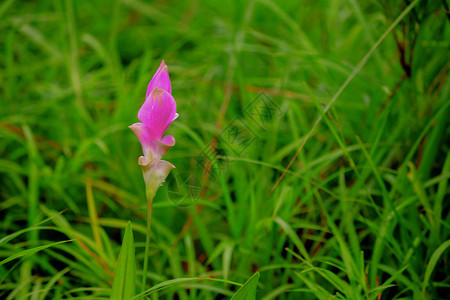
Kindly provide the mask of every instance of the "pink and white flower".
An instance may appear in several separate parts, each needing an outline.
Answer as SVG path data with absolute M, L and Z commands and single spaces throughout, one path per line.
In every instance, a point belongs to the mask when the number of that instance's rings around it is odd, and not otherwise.
M 138 163 L 143 167 L 144 179 L 148 187 L 156 185 L 156 189 L 162 184 L 169 173 L 175 167 L 169 162 L 161 160 L 162 156 L 175 144 L 175 138 L 169 135 L 163 136 L 170 124 L 179 116 L 176 112 L 176 103 L 171 93 L 171 85 L 167 67 L 163 60 L 148 86 L 146 99 L 138 113 L 138 118 L 141 122 L 129 126 L 141 143 L 144 156 L 139 157 Z

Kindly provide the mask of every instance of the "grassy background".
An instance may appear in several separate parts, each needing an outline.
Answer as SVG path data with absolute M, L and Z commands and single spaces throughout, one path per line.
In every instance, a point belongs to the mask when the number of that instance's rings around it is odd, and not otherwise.
M 0 3 L 0 298 L 14 299 L 108 298 L 121 241 L 128 219 L 133 223 L 138 279 L 142 273 L 146 210 L 144 182 L 136 159 L 141 153 L 139 142 L 127 126 L 137 121 L 137 111 L 143 102 L 147 84 L 163 58 L 168 65 L 180 116 L 167 131 L 178 141 L 164 158 L 177 166 L 155 198 L 149 277 L 152 285 L 176 278 L 220 278 L 227 282 L 199 280 L 171 285 L 152 295 L 152 299 L 226 299 L 231 294 L 256 271 L 261 272 L 257 299 L 443 299 L 449 296 L 449 215 L 450 140 L 449 61 L 450 22 L 447 1 L 416 1 L 407 9 L 409 1 L 286 1 L 264 0 L 210 1 L 105 1 L 35 1 L 5 0 Z M 212 169 L 204 157 L 214 157 Z M 213 146 L 211 156 L 203 154 Z M 390 28 L 400 15 L 399 24 Z

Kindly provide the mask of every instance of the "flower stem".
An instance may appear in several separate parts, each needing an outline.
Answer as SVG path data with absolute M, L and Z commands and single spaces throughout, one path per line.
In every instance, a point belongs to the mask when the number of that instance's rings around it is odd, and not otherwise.
M 152 213 L 153 200 L 155 193 L 148 188 L 146 189 L 147 203 L 147 222 L 146 239 L 145 248 L 144 259 L 143 274 L 142 278 L 141 291 L 144 292 L 146 288 L 147 275 L 148 265 L 149 252 L 150 244 L 151 229 Z

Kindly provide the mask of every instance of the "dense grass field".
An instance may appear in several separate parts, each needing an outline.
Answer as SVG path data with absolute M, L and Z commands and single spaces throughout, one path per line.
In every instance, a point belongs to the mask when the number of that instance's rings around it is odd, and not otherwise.
M 0 6 L 0 299 L 110 299 L 115 274 L 127 281 L 125 288 L 136 287 L 135 299 L 230 299 L 256 299 L 277 299 L 450 299 L 450 249 L 450 81 L 450 8 L 447 0 L 364 1 L 188 0 L 176 1 L 112 0 L 55 0 L 43 1 L 2 0 Z M 166 132 L 176 138 L 176 144 L 163 158 L 176 166 L 156 195 L 153 205 L 150 250 L 145 254 L 147 207 L 144 182 L 138 160 L 142 148 L 128 125 L 138 122 L 137 113 L 144 101 L 148 83 L 163 59 L 168 66 L 179 116 Z M 142 287 L 144 256 L 149 256 L 147 284 Z M 122 257 L 129 257 L 127 271 L 120 273 L 125 261 L 118 260 L 123 240 Z M 132 223 L 124 240 L 127 222 Z

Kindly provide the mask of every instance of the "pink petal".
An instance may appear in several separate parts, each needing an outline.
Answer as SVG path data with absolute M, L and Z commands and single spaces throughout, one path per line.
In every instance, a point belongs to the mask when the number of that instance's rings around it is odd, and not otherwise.
M 175 145 L 175 138 L 169 135 L 167 135 L 161 140 L 150 127 L 142 123 L 136 123 L 128 127 L 135 133 L 138 138 L 141 144 L 144 155 L 146 160 L 151 161 L 155 159 L 157 160 L 161 159 L 164 154 L 173 146 Z
M 175 140 L 171 135 L 170 137 L 169 135 L 164 137 L 162 141 L 156 140 L 154 140 L 150 147 L 151 147 L 151 152 L 153 159 L 161 159 L 166 152 L 173 146 L 175 145 Z
M 167 66 L 166 65 L 163 60 L 160 65 L 158 69 L 149 83 L 146 95 L 146 98 L 148 98 L 151 92 L 156 88 L 158 88 L 167 91 L 170 95 L 171 93 L 171 85 Z
M 175 138 L 173 136 L 167 135 L 166 136 L 165 135 L 161 141 L 163 143 L 172 147 L 173 146 L 175 145 Z
M 153 131 L 156 139 L 161 140 L 162 136 L 167 128 L 176 117 L 177 116 L 176 109 L 176 104 L 174 99 L 171 94 L 164 90 L 156 88 L 150 94 L 140 109 L 138 113 L 138 119 L 142 122 Z
M 143 146 L 144 145 L 149 145 L 157 136 L 155 132 L 149 127 L 142 123 L 136 123 L 128 127 L 135 133 L 135 134 Z
M 152 147 L 153 141 L 158 139 L 158 138 L 155 132 L 149 127 L 142 123 L 135 123 L 129 127 L 140 141 L 145 158 L 146 156 L 149 160 L 150 159 L 154 156 L 153 153 Z

